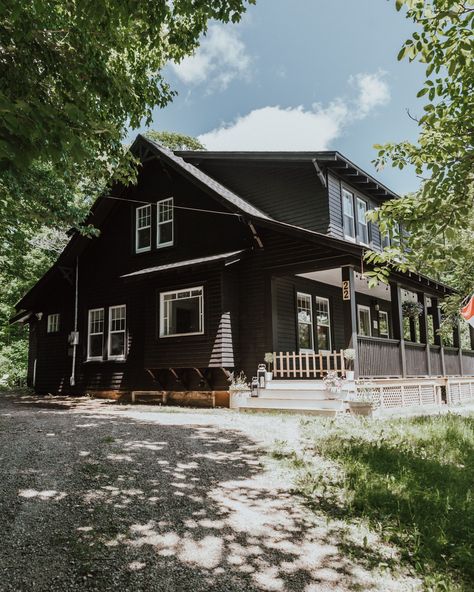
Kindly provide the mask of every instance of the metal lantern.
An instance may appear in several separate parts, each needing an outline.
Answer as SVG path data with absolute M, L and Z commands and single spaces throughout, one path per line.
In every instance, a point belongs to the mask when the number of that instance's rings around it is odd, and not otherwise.
M 259 388 L 265 389 L 266 375 L 266 368 L 265 364 L 259 364 L 257 371 L 258 384 Z
M 251 383 L 251 396 L 254 397 L 258 397 L 258 381 L 257 377 L 253 377 Z

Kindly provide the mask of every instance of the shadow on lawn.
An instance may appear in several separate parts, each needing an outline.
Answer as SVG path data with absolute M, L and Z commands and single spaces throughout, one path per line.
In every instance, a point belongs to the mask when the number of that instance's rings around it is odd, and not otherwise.
M 10 431 L 1 461 L 7 469 L 3 486 L 6 493 L 5 504 L 9 511 L 0 558 L 0 577 L 6 587 L 2 590 L 61 590 L 66 581 L 70 590 L 133 591 L 247 591 L 316 592 L 327 587 L 339 590 L 371 590 L 374 582 L 339 551 L 339 532 L 313 529 L 313 522 L 289 493 L 267 482 L 259 458 L 260 451 L 254 441 L 239 431 L 207 426 L 160 425 L 91 413 L 47 413 L 41 408 L 17 405 L 30 419 L 20 416 L 20 432 Z
M 337 462 L 342 471 L 328 476 L 302 472 L 298 488 L 315 510 L 324 512 L 334 518 L 367 518 L 369 524 L 400 549 L 401 557 L 423 573 L 431 584 L 454 581 L 463 589 L 471 591 L 474 579 L 474 417 L 451 416 L 446 418 L 419 418 L 408 420 L 421 432 L 419 440 L 414 439 L 412 433 L 405 437 L 400 432 L 375 440 L 356 435 L 348 437 L 332 435 L 319 441 L 316 447 L 322 456 Z M 359 554 L 362 549 L 351 549 L 350 542 L 345 551 Z M 439 434 L 433 433 L 433 425 L 440 424 Z M 424 435 L 423 430 L 428 425 L 431 431 Z M 325 495 L 317 496 L 323 487 Z M 445 589 L 441 583 L 439 589 Z

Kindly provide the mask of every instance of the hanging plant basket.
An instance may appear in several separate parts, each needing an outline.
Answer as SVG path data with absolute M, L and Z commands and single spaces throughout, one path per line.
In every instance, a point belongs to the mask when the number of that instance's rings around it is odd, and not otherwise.
M 402 303 L 402 311 L 404 316 L 411 319 L 415 319 L 423 315 L 424 311 L 424 308 L 422 304 L 418 302 L 406 301 Z

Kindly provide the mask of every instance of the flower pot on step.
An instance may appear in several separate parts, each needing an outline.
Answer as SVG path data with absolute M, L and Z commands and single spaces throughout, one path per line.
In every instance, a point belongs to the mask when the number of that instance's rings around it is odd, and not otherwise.
M 372 416 L 373 409 L 373 405 L 371 402 L 361 401 L 348 401 L 348 403 L 351 414 L 355 415 L 366 416 Z
M 350 370 L 346 371 L 346 380 L 351 382 L 354 381 L 354 371 L 348 371 Z
M 267 383 L 268 382 L 271 381 L 273 377 L 273 373 L 270 371 L 266 371 L 265 375 L 265 379 Z

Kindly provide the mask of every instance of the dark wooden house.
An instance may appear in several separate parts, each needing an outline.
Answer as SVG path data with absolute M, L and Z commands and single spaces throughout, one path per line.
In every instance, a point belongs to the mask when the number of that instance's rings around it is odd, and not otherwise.
M 341 349 L 356 349 L 355 372 L 360 377 L 420 377 L 474 374 L 474 352 L 462 350 L 456 329 L 451 346 L 445 348 L 436 332 L 440 322 L 439 301 L 450 289 L 423 275 L 393 273 L 388 284 L 370 290 L 364 275 L 363 253 L 367 248 L 378 249 L 394 237 L 382 237 L 377 226 L 366 221 L 366 212 L 396 195 L 338 152 L 277 152 L 259 153 L 173 152 L 139 135 L 131 149 L 142 161 L 137 185 L 117 186 L 95 203 L 88 221 L 100 229 L 100 235 L 93 239 L 74 234 L 58 261 L 20 301 L 13 321 L 29 323 L 30 346 L 28 380 L 38 393 L 129 392 L 133 390 L 227 390 L 229 373 L 242 370 L 250 379 L 268 351 L 276 353 L 276 375 L 285 378 L 318 378 L 329 366 L 343 371 Z M 418 302 L 421 313 L 416 319 L 406 319 L 404 302 Z

